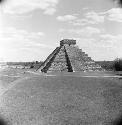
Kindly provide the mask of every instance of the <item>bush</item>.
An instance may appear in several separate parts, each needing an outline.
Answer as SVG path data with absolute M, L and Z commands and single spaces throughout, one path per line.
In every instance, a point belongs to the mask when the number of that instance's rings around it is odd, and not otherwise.
M 122 71 L 122 59 L 117 58 L 117 59 L 114 60 L 114 70 L 117 71 Z
M 96 61 L 96 64 L 100 65 L 102 68 L 108 71 L 113 71 L 114 69 L 114 61 Z
M 32 65 L 31 64 L 30 69 L 35 67 Z

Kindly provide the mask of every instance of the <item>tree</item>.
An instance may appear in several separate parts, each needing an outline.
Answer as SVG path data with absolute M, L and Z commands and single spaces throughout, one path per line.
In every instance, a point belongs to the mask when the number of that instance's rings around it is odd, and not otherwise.
M 114 70 L 117 71 L 122 71 L 122 59 L 118 58 L 116 60 L 115 58 L 114 65 Z
M 122 0 L 114 0 L 112 1 L 117 2 L 117 3 L 121 8 L 122 6 Z

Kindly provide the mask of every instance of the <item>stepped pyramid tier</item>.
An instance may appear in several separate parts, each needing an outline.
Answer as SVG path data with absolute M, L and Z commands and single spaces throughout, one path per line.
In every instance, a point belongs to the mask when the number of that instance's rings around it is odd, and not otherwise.
M 99 71 L 104 70 L 99 65 L 95 63 L 95 61 L 90 58 L 92 57 L 88 57 L 88 55 L 76 46 L 76 40 L 69 39 L 65 39 L 61 41 L 60 42 L 60 46 L 55 49 L 47 58 L 42 64 L 38 70 L 42 72 L 46 72 L 44 73 L 51 72 L 69 72 L 86 71 Z

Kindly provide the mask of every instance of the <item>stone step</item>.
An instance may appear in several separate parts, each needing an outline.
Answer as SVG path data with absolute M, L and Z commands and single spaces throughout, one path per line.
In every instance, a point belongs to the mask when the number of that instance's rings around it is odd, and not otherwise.
M 101 66 L 100 66 L 96 64 L 95 64 L 94 60 L 90 59 L 92 58 L 90 57 L 86 53 L 81 50 L 83 49 L 79 49 L 77 45 L 76 47 L 76 41 L 72 40 L 64 39 L 66 40 L 61 41 L 60 43 L 60 47 L 56 47 L 58 48 L 52 52 L 54 53 L 50 54 L 50 55 L 46 60 L 41 68 L 43 70 L 49 72 L 60 71 L 58 72 L 62 71 L 71 72 L 78 71 L 97 70 L 102 70 Z

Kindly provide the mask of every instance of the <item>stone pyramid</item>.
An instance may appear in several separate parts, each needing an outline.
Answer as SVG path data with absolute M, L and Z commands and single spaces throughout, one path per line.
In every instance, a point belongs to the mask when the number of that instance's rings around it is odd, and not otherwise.
M 76 46 L 76 40 L 69 39 L 65 39 L 61 41 L 60 42 L 60 46 L 55 49 L 47 58 L 42 64 L 38 70 L 45 73 L 50 72 L 70 72 L 87 71 L 93 71 L 100 70 L 98 71 L 102 70 L 101 66 L 99 66 L 99 65 L 95 63 L 95 61 L 91 59 L 88 55 Z

